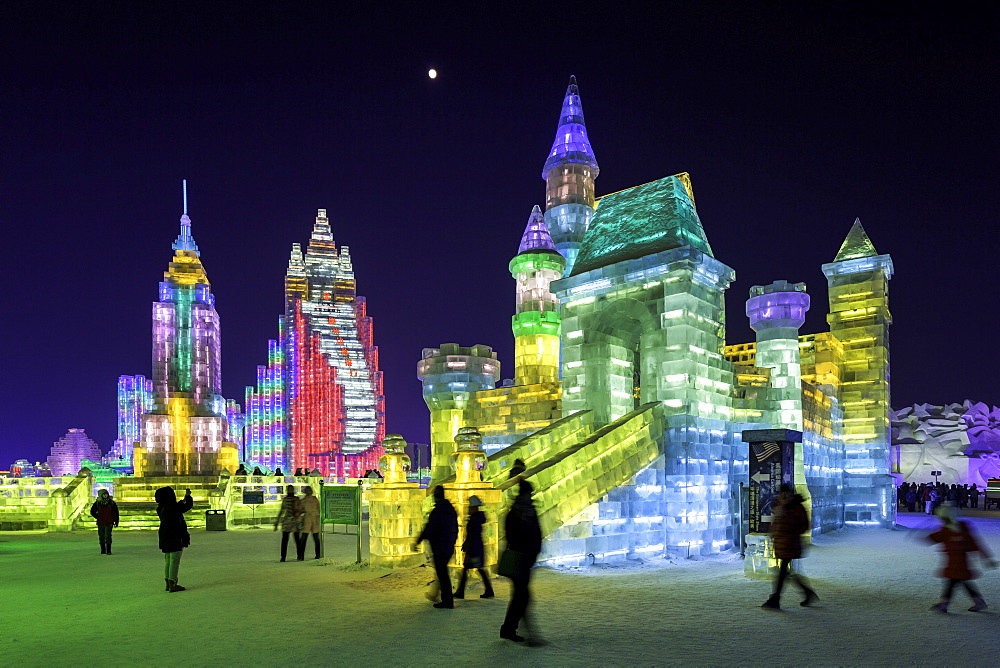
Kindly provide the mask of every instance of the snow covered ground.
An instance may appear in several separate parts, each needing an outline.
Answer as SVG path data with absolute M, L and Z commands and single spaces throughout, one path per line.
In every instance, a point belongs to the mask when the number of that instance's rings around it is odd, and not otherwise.
M 768 582 L 745 579 L 739 556 L 680 562 L 652 561 L 636 565 L 569 570 L 536 569 L 536 625 L 549 644 L 536 649 L 497 638 L 509 592 L 508 581 L 499 578 L 497 599 L 481 600 L 478 582 L 454 610 L 434 610 L 421 593 L 434 574 L 427 568 L 392 571 L 354 568 L 354 536 L 327 536 L 327 560 L 278 563 L 279 534 L 264 530 L 195 533 L 181 564 L 180 581 L 189 591 L 166 594 L 155 532 L 115 532 L 114 555 L 100 556 L 96 534 L 0 533 L 0 590 L 5 604 L 0 615 L 0 664 L 33 666 L 424 665 L 892 665 L 995 666 L 1000 645 L 1000 614 L 968 612 L 964 592 L 958 595 L 948 616 L 927 611 L 939 595 L 936 548 L 919 539 L 938 522 L 929 516 L 902 513 L 897 530 L 851 529 L 818 538 L 803 564 L 822 600 L 815 608 L 800 608 L 798 591 L 786 591 L 783 613 L 759 609 L 769 593 Z M 1000 516 L 994 513 L 969 519 L 994 554 L 1000 554 Z M 1000 571 L 988 571 L 977 581 L 994 610 L 1000 612 Z

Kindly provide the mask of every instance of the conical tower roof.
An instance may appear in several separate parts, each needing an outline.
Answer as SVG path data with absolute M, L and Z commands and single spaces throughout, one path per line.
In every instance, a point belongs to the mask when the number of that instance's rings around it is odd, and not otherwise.
M 877 256 L 878 253 L 865 231 L 860 221 L 860 218 L 856 218 L 855 222 L 840 248 L 834 260 L 836 262 L 861 258 Z
M 555 166 L 562 163 L 581 163 L 592 167 L 594 178 L 599 174 L 599 168 L 587 135 L 583 111 L 575 76 L 571 76 L 564 99 L 555 138 L 548 157 L 543 167 L 542 178 Z
M 558 252 L 556 248 L 550 233 L 544 221 L 544 217 L 539 206 L 535 204 L 530 215 L 524 232 L 521 239 L 518 254 L 536 251 L 545 251 Z

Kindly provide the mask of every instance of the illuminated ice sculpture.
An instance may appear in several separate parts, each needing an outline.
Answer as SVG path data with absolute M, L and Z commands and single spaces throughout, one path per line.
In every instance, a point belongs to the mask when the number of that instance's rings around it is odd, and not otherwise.
M 420 368 L 432 423 L 435 468 L 443 469 L 444 444 L 462 428 L 477 428 L 489 457 L 483 478 L 503 488 L 515 458 L 526 462 L 525 477 L 536 482 L 536 501 L 546 539 L 542 557 L 553 563 L 582 563 L 640 556 L 706 554 L 737 547 L 742 536 L 738 485 L 747 481 L 750 449 L 739 437 L 744 430 L 792 428 L 803 435 L 795 446 L 794 481 L 812 502 L 814 531 L 829 531 L 847 523 L 886 526 L 892 519 L 887 456 L 888 372 L 886 283 L 892 272 L 890 257 L 878 255 L 857 222 L 833 263 L 823 266 L 830 285 L 830 332 L 798 335 L 810 300 L 803 286 L 781 282 L 755 289 L 747 308 L 758 341 L 727 345 L 724 292 L 735 278 L 734 271 L 714 257 L 696 206 L 690 176 L 679 173 L 599 198 L 593 192 L 598 167 L 587 134 L 575 78 L 566 91 L 555 140 L 543 168 L 547 197 L 543 224 L 566 263 L 562 278 L 550 281 L 519 254 L 510 264 L 519 295 L 514 319 L 515 373 L 514 384 L 476 389 L 472 376 L 448 378 L 444 350 L 426 349 Z M 559 327 L 559 381 L 532 363 L 556 355 L 529 335 Z M 533 212 L 523 239 L 544 245 L 545 236 Z M 545 290 L 559 302 L 550 316 Z M 467 370 L 467 360 L 453 359 L 454 366 Z
M 133 464 L 136 477 L 200 475 L 216 475 L 225 469 L 235 471 L 238 467 L 238 452 L 235 445 L 227 440 L 226 401 L 221 395 L 221 356 L 219 318 L 207 276 L 200 259 L 200 253 L 191 232 L 191 221 L 187 214 L 186 209 L 180 220 L 180 233 L 173 245 L 174 256 L 159 286 L 159 300 L 153 304 L 153 404 L 151 410 L 141 416 L 140 440 L 134 446 Z
M 360 476 L 377 466 L 385 427 L 383 382 L 373 337 L 373 324 L 364 297 L 357 295 L 354 270 L 348 246 L 337 247 L 325 209 L 319 209 L 305 254 L 298 243 L 293 244 L 285 277 L 285 314 L 279 321 L 279 338 L 268 342 L 268 365 L 258 367 L 257 385 L 247 388 L 246 457 L 248 463 L 271 469 L 275 467 L 317 469 L 325 476 Z
M 408 482 L 407 475 L 410 470 L 410 459 L 405 453 L 406 442 L 399 434 L 388 434 L 383 442 L 384 453 L 378 463 L 378 468 L 384 477 L 381 482 L 372 486 L 368 493 L 369 506 L 370 562 L 373 567 L 403 567 L 419 565 L 425 562 L 423 552 L 413 549 L 414 537 L 419 534 L 423 523 L 422 503 L 426 496 L 426 490 L 420 488 L 417 482 Z

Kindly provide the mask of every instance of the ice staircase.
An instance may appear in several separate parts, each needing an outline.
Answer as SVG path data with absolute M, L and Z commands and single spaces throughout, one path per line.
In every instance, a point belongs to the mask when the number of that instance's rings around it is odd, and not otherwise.
M 158 477 L 154 478 L 124 477 L 116 479 L 114 497 L 119 509 L 120 521 L 118 530 L 156 530 L 159 526 L 159 519 L 156 512 L 157 505 L 153 497 L 156 489 L 165 486 L 172 486 L 176 491 L 178 500 L 183 499 L 184 489 L 191 489 L 194 502 L 192 509 L 185 513 L 185 520 L 189 529 L 200 529 L 206 526 L 206 511 L 211 508 L 210 493 L 218 488 L 220 480 L 219 476 L 191 476 L 187 477 Z M 89 515 L 89 505 L 80 515 L 75 525 L 76 530 L 96 530 L 96 521 Z
M 662 452 L 661 444 L 666 427 L 662 402 L 651 402 L 607 425 L 594 428 L 591 411 L 581 411 L 568 416 L 490 456 L 482 478 L 504 490 L 514 485 L 508 474 L 516 458 L 524 461 L 527 468 L 523 476 L 535 485 L 535 500 L 543 535 L 548 536 L 613 490 L 629 482 L 635 475 L 654 462 Z

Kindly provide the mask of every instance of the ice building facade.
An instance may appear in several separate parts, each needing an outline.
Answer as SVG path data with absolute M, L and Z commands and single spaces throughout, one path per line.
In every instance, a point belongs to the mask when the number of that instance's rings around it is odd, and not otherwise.
M 80 470 L 82 460 L 100 461 L 101 451 L 97 443 L 87 436 L 84 429 L 70 428 L 66 434 L 53 444 L 47 463 L 52 476 L 74 475 Z
M 121 375 L 118 380 L 117 395 L 118 408 L 117 419 L 117 437 L 107 458 L 110 463 L 126 467 L 131 466 L 134 446 L 140 440 L 141 420 L 143 415 L 150 412 L 153 407 L 153 383 L 143 375 Z
M 571 78 L 542 176 L 546 183 L 546 209 L 533 208 L 510 270 L 515 281 L 514 384 L 497 387 L 501 366 L 491 348 L 450 343 L 424 349 L 417 371 L 431 416 L 432 482 L 448 482 L 450 473 L 444 455 L 451 452 L 459 429 L 477 428 L 489 460 L 483 478 L 501 485 L 513 460 L 521 458 L 537 488 L 536 499 L 546 541 L 543 557 L 553 562 L 575 563 L 637 556 L 709 554 L 738 546 L 745 532 L 742 494 L 754 452 L 742 438 L 743 431 L 763 430 L 790 434 L 793 466 L 787 475 L 812 504 L 814 531 L 832 530 L 846 523 L 887 526 L 895 518 L 887 432 L 889 378 L 887 284 L 892 275 L 891 258 L 877 253 L 858 221 L 832 262 L 821 267 L 828 280 L 830 333 L 799 334 L 811 301 L 804 284 L 781 281 L 752 288 L 745 308 L 757 340 L 727 345 L 724 295 L 736 272 L 714 256 L 696 206 L 690 176 L 680 173 L 598 198 L 594 189 L 599 167 L 587 133 L 578 86 Z
M 180 232 L 173 245 L 174 255 L 159 285 L 159 300 L 153 304 L 153 342 L 152 407 L 140 416 L 139 437 L 133 448 L 133 468 L 136 477 L 217 475 L 223 470 L 235 471 L 238 466 L 237 446 L 229 441 L 225 399 L 221 396 L 221 342 L 219 316 L 215 308 L 215 300 L 191 230 L 191 221 L 186 212 L 180 218 Z M 137 381 L 134 392 L 141 396 L 145 389 L 142 381 Z
M 279 323 L 279 338 L 269 342 L 268 365 L 258 367 L 257 385 L 246 389 L 245 461 L 267 468 L 319 470 L 323 475 L 345 476 L 358 475 L 377 466 L 385 431 L 385 400 L 372 324 L 364 297 L 357 295 L 354 270 L 348 246 L 336 247 L 325 208 L 319 210 L 305 253 L 298 244 L 293 244 L 285 278 L 285 312 Z

